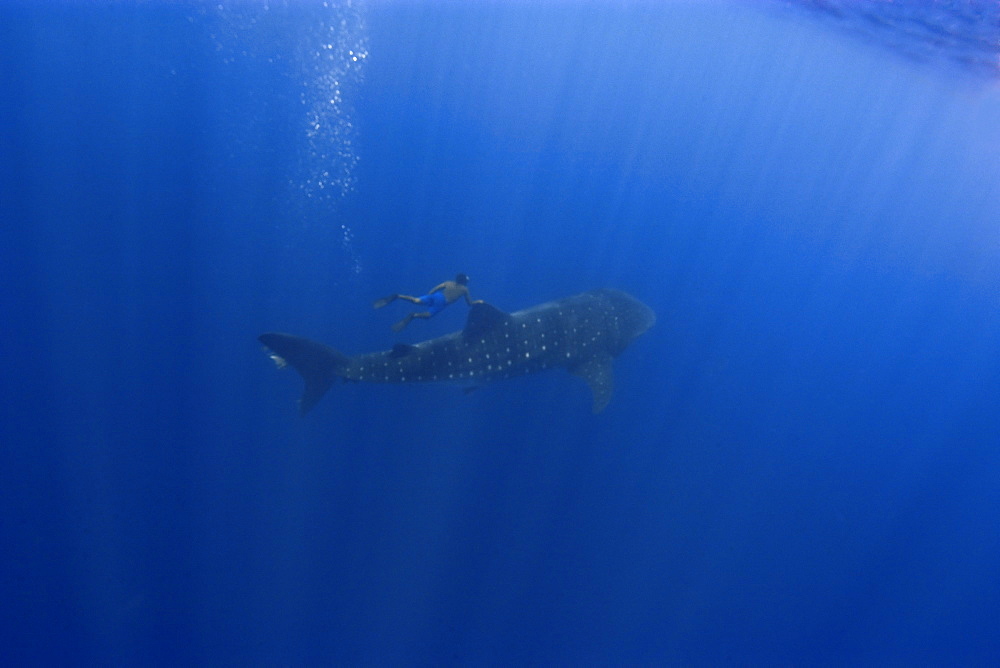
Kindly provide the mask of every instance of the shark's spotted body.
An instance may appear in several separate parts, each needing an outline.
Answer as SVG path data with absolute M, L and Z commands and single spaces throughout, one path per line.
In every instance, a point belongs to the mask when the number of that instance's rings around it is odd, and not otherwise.
M 259 336 L 260 341 L 271 350 L 280 367 L 290 363 L 305 379 L 305 389 L 299 405 L 304 415 L 323 396 L 337 376 L 352 381 L 382 383 L 424 382 L 459 382 L 474 385 L 555 368 L 565 368 L 586 380 L 592 389 L 594 413 L 603 410 L 613 393 L 612 360 L 656 321 L 652 310 L 627 294 L 616 290 L 602 289 L 547 303 L 507 315 L 486 303 L 471 306 L 466 327 L 461 331 L 412 345 L 398 344 L 392 350 L 348 357 L 320 343 L 287 334 L 269 333 Z

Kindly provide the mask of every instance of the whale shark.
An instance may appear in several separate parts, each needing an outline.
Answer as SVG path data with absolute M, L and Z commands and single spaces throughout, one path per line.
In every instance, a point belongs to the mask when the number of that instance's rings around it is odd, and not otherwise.
M 376 383 L 449 382 L 475 387 L 494 381 L 560 368 L 583 379 L 591 388 L 595 415 L 605 409 L 613 394 L 612 360 L 655 323 L 655 314 L 649 307 L 626 293 L 612 289 L 598 289 L 531 307 L 517 312 L 507 313 L 487 303 L 471 305 L 465 327 L 460 331 L 414 344 L 397 344 L 389 350 L 353 356 L 348 356 L 322 343 L 286 333 L 268 332 L 258 337 L 280 369 L 291 365 L 304 379 L 304 390 L 299 402 L 300 415 L 306 415 L 328 391 L 335 380 Z

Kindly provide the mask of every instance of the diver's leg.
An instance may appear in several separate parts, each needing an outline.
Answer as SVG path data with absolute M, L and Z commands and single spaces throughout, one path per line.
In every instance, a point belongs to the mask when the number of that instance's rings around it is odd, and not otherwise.
M 422 304 L 422 297 L 417 297 L 406 295 L 398 294 L 394 297 L 405 300 L 415 304 Z
M 411 321 L 414 317 L 414 314 L 409 314 L 399 321 L 392 325 L 392 330 L 395 332 L 401 332 Z
M 432 317 L 432 314 L 428 312 L 420 312 L 416 313 L 411 313 L 396 323 L 392 327 L 393 331 L 398 332 L 402 331 L 413 319 L 426 319 Z
M 416 304 L 421 304 L 423 300 L 419 297 L 415 297 L 401 294 L 393 294 L 377 300 L 373 303 L 373 307 L 377 309 L 381 308 L 398 299 L 401 299 Z

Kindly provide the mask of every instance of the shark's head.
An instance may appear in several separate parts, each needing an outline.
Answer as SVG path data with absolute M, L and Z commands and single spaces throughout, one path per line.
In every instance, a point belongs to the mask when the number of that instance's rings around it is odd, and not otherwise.
M 656 320 L 655 314 L 649 307 L 626 293 L 612 289 L 595 290 L 595 294 L 605 302 L 613 325 L 612 355 L 619 355 L 632 341 L 652 327 Z

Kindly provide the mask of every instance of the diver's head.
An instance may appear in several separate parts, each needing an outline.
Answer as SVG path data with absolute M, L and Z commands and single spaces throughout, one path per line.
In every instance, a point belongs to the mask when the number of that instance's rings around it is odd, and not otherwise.
M 463 273 L 458 273 L 455 279 L 455 282 L 460 285 L 467 285 L 469 281 L 469 277 Z

